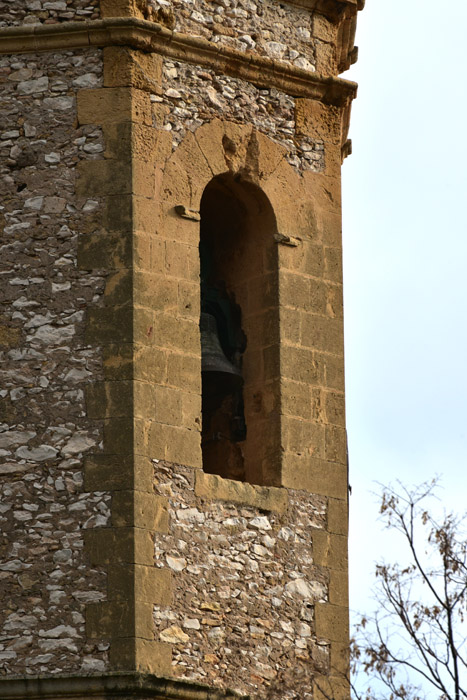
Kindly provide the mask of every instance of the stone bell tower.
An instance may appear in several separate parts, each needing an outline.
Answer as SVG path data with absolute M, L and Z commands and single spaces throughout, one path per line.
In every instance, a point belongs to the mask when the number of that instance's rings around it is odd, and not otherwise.
M 357 58 L 353 42 L 359 0 L 6 0 L 0 2 L 1 148 L 1 317 L 0 514 L 2 554 L 0 566 L 0 698 L 13 699 L 194 698 L 348 698 L 347 523 L 347 466 L 344 401 L 340 169 L 350 149 L 347 134 L 355 84 L 337 77 Z M 208 344 L 214 357 L 214 369 L 206 362 Z

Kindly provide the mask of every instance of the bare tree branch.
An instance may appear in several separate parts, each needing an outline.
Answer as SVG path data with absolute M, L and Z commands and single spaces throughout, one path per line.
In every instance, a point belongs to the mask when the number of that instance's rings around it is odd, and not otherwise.
M 436 689 L 438 700 L 460 700 L 467 697 L 467 657 L 466 650 L 467 632 L 465 617 L 467 610 L 467 536 L 464 519 L 448 512 L 438 521 L 426 506 L 427 499 L 434 496 L 437 483 L 434 479 L 410 490 L 399 483 L 397 488 L 383 487 L 380 511 L 386 526 L 401 534 L 407 548 L 409 564 L 405 566 L 382 564 L 377 565 L 376 570 L 378 612 L 371 617 L 364 617 L 357 629 L 356 645 L 353 649 L 352 668 L 368 678 L 371 687 L 364 698 L 354 693 L 355 700 L 388 700 L 377 688 L 386 687 L 394 699 L 421 700 L 425 696 L 423 687 Z
M 376 589 L 377 613 L 362 617 L 350 646 L 350 673 L 329 669 L 329 677 L 321 675 L 320 694 L 327 700 L 342 698 L 342 687 L 350 689 L 352 700 L 467 700 L 467 531 L 465 519 L 447 512 L 438 520 L 427 506 L 427 500 L 435 496 L 436 479 L 411 490 L 398 483 L 397 489 L 383 486 L 380 511 L 386 527 L 401 535 L 407 554 L 407 562 L 403 564 L 380 563 L 376 567 Z M 291 669 L 270 686 L 266 700 L 305 699 L 312 698 L 313 672 L 300 676 Z

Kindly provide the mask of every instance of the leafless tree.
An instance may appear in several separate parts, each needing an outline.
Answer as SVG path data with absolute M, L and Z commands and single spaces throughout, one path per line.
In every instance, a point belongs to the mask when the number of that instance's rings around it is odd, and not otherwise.
M 377 605 L 375 614 L 361 617 L 350 650 L 350 674 L 331 674 L 329 681 L 320 688 L 321 696 L 331 700 L 343 697 L 342 687 L 350 688 L 352 700 L 461 700 L 467 698 L 467 622 L 465 618 L 467 603 L 467 531 L 465 518 L 446 511 L 439 520 L 436 516 L 432 499 L 436 497 L 437 479 L 409 490 L 399 482 L 396 488 L 383 486 L 380 511 L 385 527 L 400 534 L 400 558 L 405 564 L 379 563 L 376 568 L 375 597 Z M 288 673 L 270 686 L 266 700 L 279 700 L 308 697 L 313 684 L 313 672 L 306 677 Z M 332 677 L 339 681 L 340 691 L 331 682 Z
M 376 566 L 376 588 L 377 611 L 374 615 L 361 618 L 351 650 L 352 670 L 360 678 L 366 675 L 369 688 L 360 694 L 354 690 L 355 700 L 423 700 L 427 698 L 441 700 L 460 700 L 467 697 L 467 660 L 465 615 L 467 602 L 467 541 L 465 519 L 452 513 L 445 513 L 438 521 L 430 504 L 438 483 L 434 480 L 411 490 L 399 483 L 396 489 L 384 487 L 380 511 L 386 527 L 399 533 L 402 539 L 401 556 L 404 561 L 403 546 L 407 555 L 407 565 L 382 563 Z

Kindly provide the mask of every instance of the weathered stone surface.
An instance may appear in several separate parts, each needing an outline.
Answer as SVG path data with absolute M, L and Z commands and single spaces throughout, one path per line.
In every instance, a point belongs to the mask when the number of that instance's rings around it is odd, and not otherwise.
M 266 510 L 276 511 L 280 513 L 284 512 L 288 506 L 288 495 L 285 490 L 276 488 L 261 487 L 238 481 L 224 479 L 214 474 L 207 474 L 201 471 L 196 473 L 195 486 L 195 491 L 196 495 L 202 498 L 212 498 L 234 502 L 238 502 L 260 508 Z
M 291 64 L 300 68 L 314 72 L 316 68 L 316 53 L 320 47 L 313 34 L 313 22 L 314 14 L 307 9 L 287 2 L 278 5 L 270 0 L 259 2 L 255 0 L 239 0 L 235 2 L 228 0 L 201 0 L 189 8 L 180 0 L 145 0 L 142 6 L 144 15 L 179 31 L 204 37 L 219 45 L 231 47 L 241 52 L 253 52 Z M 328 64 L 321 60 L 320 67 L 325 72 L 330 72 L 334 66 L 333 57 L 337 49 L 336 45 L 337 33 L 334 26 L 327 22 L 329 49 Z
M 2 264 L 0 343 L 2 412 L 0 416 L 1 497 L 0 518 L 7 552 L 0 569 L 4 637 L 0 641 L 0 662 L 6 673 L 101 673 L 110 668 L 137 668 L 165 676 L 172 668 L 179 677 L 264 696 L 287 666 L 310 683 L 310 670 L 329 673 L 329 639 L 341 642 L 347 636 L 344 540 L 345 455 L 342 358 L 333 356 L 341 340 L 342 312 L 339 207 L 340 109 L 322 109 L 285 93 L 124 46 L 107 47 L 104 73 L 101 50 L 63 51 L 0 59 L 7 99 L 0 109 Z M 268 271 L 277 263 L 291 272 L 280 314 L 281 338 L 289 356 L 280 362 L 265 351 L 262 361 L 284 375 L 281 456 L 289 460 L 280 478 L 262 483 L 284 483 L 289 489 L 231 485 L 200 477 L 200 467 L 199 227 L 201 194 L 213 175 L 228 172 L 259 183 L 274 210 L 270 233 L 275 255 L 258 256 Z M 263 0 L 197 0 L 194 6 L 180 0 L 0 0 L 0 24 L 49 24 L 105 16 L 146 18 L 219 44 L 219 67 L 225 47 L 238 49 L 240 59 L 251 52 L 312 72 L 332 73 L 335 69 L 337 26 L 301 5 Z M 190 464 L 192 468 L 157 462 L 157 498 L 153 495 L 151 457 Z M 277 293 L 262 279 L 251 280 L 252 296 Z M 272 337 L 266 321 L 254 333 Z M 335 532 L 327 550 L 326 527 Z M 179 217 L 176 204 L 190 216 Z
M 296 170 L 324 171 L 324 143 L 322 139 L 312 139 L 306 133 L 295 131 L 295 99 L 275 89 L 259 89 L 243 81 L 217 74 L 211 70 L 198 68 L 177 62 L 165 60 L 163 73 L 162 96 L 156 95 L 151 96 L 154 105 L 167 105 L 170 109 L 166 111 L 162 127 L 171 133 L 173 141 L 173 149 L 177 146 L 188 131 L 194 131 L 204 123 L 216 117 L 242 124 L 249 124 L 285 147 L 284 157 Z
M 160 633 L 160 637 L 161 641 L 174 644 L 182 644 L 186 643 L 189 639 L 189 635 L 183 632 L 181 628 L 175 625 L 173 625 L 167 628 L 166 628 Z
M 167 565 L 173 570 L 174 597 L 170 606 L 155 605 L 154 612 L 156 638 L 173 644 L 173 660 L 176 672 L 184 679 L 208 682 L 262 698 L 279 673 L 288 663 L 295 673 L 309 673 L 313 666 L 317 637 L 314 620 L 314 605 L 328 600 L 328 572 L 314 563 L 310 533 L 322 531 L 326 523 L 326 499 L 301 492 L 289 491 L 288 510 L 264 512 L 265 494 L 258 498 L 259 507 L 253 506 L 251 494 L 245 491 L 247 502 L 242 504 L 239 498 L 240 491 L 234 492 L 235 500 L 229 502 L 226 491 L 221 494 L 221 500 L 204 489 L 201 497 L 195 494 L 195 470 L 155 461 L 155 491 L 168 497 L 170 522 L 168 535 L 155 535 L 155 565 L 163 570 Z M 327 658 L 320 667 L 326 669 Z
M 105 598 L 106 582 L 103 570 L 88 564 L 83 553 L 83 530 L 108 524 L 110 497 L 104 492 L 84 492 L 82 455 L 97 448 L 102 439 L 101 425 L 87 419 L 83 387 L 102 373 L 100 351 L 84 344 L 84 315 L 86 308 L 99 302 L 105 285 L 99 271 L 79 271 L 76 266 L 78 235 L 89 226 L 101 206 L 97 199 L 77 199 L 75 191 L 75 165 L 82 159 L 102 158 L 102 133 L 95 125 L 76 129 L 75 92 L 84 82 L 98 85 L 102 80 L 102 64 L 99 50 L 0 58 L 3 98 L 0 109 L 3 137 L 0 141 L 0 183 L 3 232 L 0 247 L 2 282 L 0 290 L 0 345 L 2 404 L 0 419 L 0 527 L 3 534 L 0 582 L 2 642 L 0 646 L 2 673 L 29 674 L 105 669 L 107 662 L 107 644 L 86 641 L 84 626 L 84 605 Z M 78 12 L 83 19 L 92 16 L 92 2 L 37 3 L 0 3 L 2 21 L 7 5 L 11 22 L 74 18 Z
M 0 26 L 9 26 L 25 24 L 56 23 L 67 21 L 76 21 L 90 19 L 95 19 L 99 17 L 99 0 L 15 0 L 11 2 L 3 0 L 0 3 Z M 18 68 L 15 73 L 24 72 L 28 69 Z

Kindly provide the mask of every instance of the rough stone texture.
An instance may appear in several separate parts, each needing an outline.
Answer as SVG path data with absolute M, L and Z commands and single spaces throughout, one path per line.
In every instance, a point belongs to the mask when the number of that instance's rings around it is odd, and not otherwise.
M 28 698 L 42 698 L 62 700 L 72 697 L 76 700 L 86 700 L 90 697 L 97 697 L 101 700 L 116 700 L 116 698 L 137 698 L 141 700 L 154 700 L 155 698 L 169 700 L 185 698 L 200 700 L 252 700 L 229 691 L 213 690 L 201 684 L 169 679 L 146 673 L 125 671 L 108 674 L 95 674 L 68 676 L 0 678 L 0 690 L 2 697 L 14 698 L 21 700 Z
M 91 450 L 98 451 L 103 436 L 100 424 L 85 417 L 84 386 L 101 375 L 100 349 L 84 344 L 84 316 L 87 308 L 100 303 L 104 282 L 102 274 L 79 271 L 76 266 L 77 233 L 88 229 L 101 202 L 75 196 L 75 165 L 82 159 L 102 158 L 102 131 L 92 126 L 76 130 L 75 92 L 83 85 L 100 85 L 102 70 L 100 51 L 71 52 L 0 59 L 0 69 L 4 82 L 4 98 L 0 112 L 1 261 L 0 332 L 1 387 L 0 458 L 1 491 L 0 524 L 3 535 L 0 574 L 1 619 L 0 664 L 3 673 L 51 673 L 78 670 L 104 670 L 107 644 L 87 644 L 84 633 L 84 606 L 105 596 L 106 581 L 102 571 L 88 565 L 83 556 L 83 529 L 106 525 L 109 515 L 109 494 L 83 492 L 82 455 Z
M 16 674 L 59 673 L 72 670 L 99 671 L 106 669 L 107 643 L 87 644 L 84 633 L 84 605 L 105 598 L 105 578 L 97 569 L 90 569 L 83 557 L 83 537 L 79 529 L 106 524 L 109 513 L 108 496 L 101 492 L 83 493 L 79 459 L 66 459 L 56 465 L 51 461 L 47 466 L 30 464 L 18 465 L 16 474 L 8 474 L 9 483 L 1 486 L 0 522 L 3 534 L 0 574 L 0 594 L 3 601 L 0 642 L 0 673 Z
M 277 698 L 310 699 L 313 674 L 332 679 L 338 654 L 348 646 L 346 527 L 346 449 L 344 428 L 340 244 L 340 164 L 348 107 L 330 94 L 339 87 L 310 74 L 336 75 L 337 25 L 295 6 L 243 0 L 179 5 L 160 0 L 150 8 L 146 0 L 101 0 L 102 17 L 150 19 L 219 44 L 219 53 L 185 37 L 174 38 L 170 61 L 141 49 L 147 24 L 129 22 L 124 32 L 69 32 L 65 22 L 49 33 L 26 26 L 27 41 L 14 32 L 18 52 L 38 45 L 45 53 L 1 60 L 0 67 L 6 88 L 1 112 L 3 260 L 0 334 L 3 412 L 0 417 L 1 475 L 5 476 L 0 513 L 5 545 L 0 572 L 1 617 L 0 658 L 3 674 L 51 675 L 135 671 L 172 678 L 179 697 L 188 682 L 235 689 L 266 700 L 271 689 Z M 262 305 L 273 311 L 250 331 L 281 347 L 282 355 L 266 352 L 256 358 L 280 384 L 280 419 L 271 441 L 281 459 L 254 472 L 243 490 L 225 478 L 220 486 L 202 472 L 199 260 L 200 227 L 223 218 L 228 210 L 241 235 L 269 243 L 242 252 L 260 265 L 238 292 L 242 309 L 264 294 Z M 4 24 L 53 23 L 98 16 L 95 3 L 1 2 Z M 307 81 L 306 73 L 288 70 L 263 60 L 280 89 L 258 89 L 259 73 L 250 51 L 309 70 L 310 95 L 293 87 Z M 118 43 L 99 51 L 65 52 L 75 38 Z M 208 191 L 213 179 L 221 183 L 227 207 L 216 206 L 216 187 Z M 218 69 L 240 76 L 238 80 L 215 73 Z M 153 462 L 156 458 L 156 486 L 153 492 Z
M 194 470 L 155 460 L 155 492 L 169 498 L 170 533 L 155 537 L 155 566 L 170 568 L 174 573 L 174 600 L 170 607 L 154 607 L 156 638 L 173 644 L 174 673 L 184 679 L 204 682 L 263 697 L 269 687 L 278 685 L 284 698 L 311 697 L 304 684 L 297 695 L 283 682 L 282 669 L 293 669 L 294 677 L 305 676 L 311 671 L 328 672 L 329 646 L 316 636 L 314 625 L 314 603 L 328 601 L 328 573 L 313 563 L 313 531 L 322 531 L 326 524 L 326 499 L 296 491 L 289 491 L 289 510 L 282 515 L 235 503 L 197 498 L 194 491 Z
M 286 156 L 287 161 L 298 170 L 308 170 L 319 172 L 324 171 L 324 144 L 322 140 L 314 140 L 296 133 L 295 116 L 295 99 L 275 89 L 259 89 L 247 82 L 217 74 L 213 71 L 182 63 L 166 60 L 164 64 L 163 96 L 152 95 L 153 104 L 163 103 L 167 108 L 162 114 L 164 128 L 172 133 L 174 150 L 188 130 L 195 131 L 198 127 L 216 117 L 225 119 L 239 124 L 252 123 L 257 129 L 285 147 L 288 152 Z
M 75 21 L 99 18 L 99 0 L 0 0 L 0 26 L 11 26 L 25 24 L 35 24 L 39 23 L 52 24 L 67 21 Z
M 148 5 L 153 12 L 154 17 L 172 26 L 176 30 L 195 36 L 202 36 L 222 46 L 229 46 L 243 52 L 254 52 L 312 71 L 316 70 L 316 40 L 313 36 L 313 14 L 307 9 L 287 3 L 278 3 L 273 0 L 204 0 L 184 2 L 180 0 L 149 0 Z

